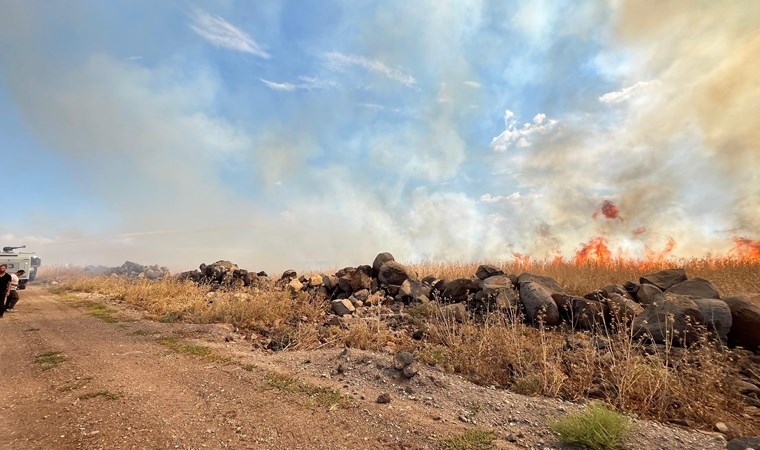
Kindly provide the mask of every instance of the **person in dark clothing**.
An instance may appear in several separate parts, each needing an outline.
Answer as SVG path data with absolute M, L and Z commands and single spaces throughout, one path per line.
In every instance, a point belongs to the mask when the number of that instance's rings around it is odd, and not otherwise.
M 2 302 L 0 302 L 0 317 L 3 317 L 5 310 L 5 302 L 10 290 L 12 278 L 10 274 L 7 271 L 7 264 L 0 264 L 0 299 L 2 299 Z
M 12 279 L 10 289 L 7 297 L 6 304 L 6 312 L 15 312 L 15 306 L 19 299 L 19 295 L 18 290 L 21 276 L 22 278 L 25 273 L 25 270 L 18 270 L 15 274 L 11 273 Z

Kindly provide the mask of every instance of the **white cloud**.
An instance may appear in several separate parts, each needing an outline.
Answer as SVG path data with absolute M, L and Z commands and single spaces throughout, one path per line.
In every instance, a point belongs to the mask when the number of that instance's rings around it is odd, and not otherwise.
M 264 79 L 259 80 L 271 89 L 275 90 L 291 92 L 297 90 L 305 90 L 322 89 L 334 86 L 337 84 L 334 82 L 313 77 L 302 76 L 298 78 L 301 82 L 296 84 L 287 82 L 275 82 Z
M 255 55 L 266 59 L 270 58 L 270 54 L 263 50 L 258 43 L 256 43 L 252 37 L 220 17 L 211 15 L 201 10 L 196 10 L 193 20 L 190 26 L 197 34 L 213 45 L 220 47 L 238 51 Z
M 635 96 L 659 86 L 661 84 L 659 80 L 653 80 L 649 81 L 642 81 L 630 86 L 617 91 L 608 92 L 598 98 L 601 103 L 618 103 L 623 102 Z
M 530 138 L 534 135 L 545 135 L 556 126 L 557 121 L 553 119 L 547 119 L 545 114 L 541 113 L 536 115 L 531 123 L 525 123 L 519 127 L 513 111 L 506 110 L 504 118 L 506 129 L 500 134 L 492 139 L 491 146 L 495 152 L 504 152 L 515 146 L 522 148 L 526 148 L 531 146 Z
M 467 86 L 473 88 L 481 88 L 482 86 L 482 84 L 476 81 L 469 80 L 462 82 Z
M 518 191 L 513 193 L 505 196 L 501 196 L 497 195 L 495 196 L 488 193 L 484 194 L 480 197 L 479 201 L 483 203 L 496 203 L 506 201 L 520 200 L 521 195 Z
M 358 105 L 368 109 L 377 110 L 383 110 L 386 108 L 383 106 L 378 104 L 370 103 L 357 103 Z
M 293 91 L 297 89 L 296 85 L 289 83 L 280 83 L 274 82 L 264 79 L 259 80 L 271 89 L 275 90 L 284 91 Z
M 412 76 L 394 68 L 390 67 L 379 61 L 370 59 L 363 56 L 357 55 L 346 54 L 338 52 L 328 52 L 325 56 L 329 67 L 335 70 L 342 70 L 348 66 L 358 66 L 366 70 L 380 74 L 390 79 L 401 83 L 407 86 L 412 86 L 417 83 L 416 79 Z

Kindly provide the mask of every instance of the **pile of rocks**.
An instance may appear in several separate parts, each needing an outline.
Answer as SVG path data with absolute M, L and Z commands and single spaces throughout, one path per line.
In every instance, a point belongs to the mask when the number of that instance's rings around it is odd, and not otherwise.
M 127 261 L 118 267 L 92 266 L 88 266 L 83 269 L 87 272 L 100 275 L 119 276 L 129 278 L 142 278 L 152 280 L 157 280 L 171 275 L 169 269 L 163 266 L 153 265 L 148 266 L 129 261 Z
M 568 326 L 578 329 L 616 329 L 623 325 L 631 327 L 635 335 L 648 337 L 659 344 L 672 335 L 676 336 L 675 343 L 684 345 L 694 342 L 704 329 L 724 341 L 760 352 L 760 296 L 737 296 L 723 299 L 717 288 L 709 281 L 701 278 L 689 279 L 683 269 L 670 269 L 644 275 L 637 281 L 630 281 L 622 285 L 608 285 L 582 296 L 567 294 L 562 286 L 552 278 L 529 273 L 507 274 L 493 265 L 480 265 L 473 277 L 444 280 L 431 276 L 422 278 L 410 267 L 397 262 L 390 253 L 380 253 L 371 264 L 341 269 L 333 275 L 317 274 L 298 276 L 295 271 L 287 270 L 275 285 L 293 293 L 308 292 L 330 299 L 332 312 L 339 316 L 356 314 L 358 309 L 379 305 L 424 304 L 434 300 L 439 302 L 458 319 L 488 311 L 502 311 L 522 315 L 528 323 L 547 327 Z
M 177 275 L 177 278 L 181 280 L 189 280 L 199 284 L 205 284 L 217 288 L 221 287 L 238 288 L 253 286 L 264 287 L 273 285 L 272 281 L 265 272 L 252 272 L 245 269 L 241 269 L 235 264 L 229 261 L 221 260 L 210 264 L 202 263 L 197 270 L 183 272 Z
M 645 336 L 657 343 L 662 343 L 675 335 L 674 344 L 686 345 L 696 341 L 706 330 L 727 343 L 760 352 L 760 294 L 723 298 L 718 289 L 709 281 L 701 278 L 689 279 L 683 269 L 670 269 L 644 275 L 637 281 L 630 281 L 622 285 L 611 284 L 582 296 L 567 294 L 562 286 L 553 278 L 529 273 L 507 274 L 493 265 L 481 265 L 472 277 L 444 280 L 431 276 L 422 277 L 410 267 L 400 263 L 389 253 L 379 253 L 371 265 L 343 268 L 333 274 L 313 273 L 299 276 L 294 270 L 287 270 L 275 282 L 263 272 L 247 271 L 228 261 L 218 261 L 212 264 L 202 264 L 198 270 L 179 274 L 179 278 L 218 287 L 227 286 L 232 288 L 249 286 L 285 290 L 295 297 L 304 294 L 316 296 L 330 301 L 332 313 L 337 316 L 361 315 L 363 309 L 382 306 L 398 311 L 401 305 L 429 304 L 432 300 L 444 305 L 439 311 L 454 320 L 463 320 L 469 316 L 496 311 L 522 316 L 527 323 L 547 327 L 567 326 L 576 329 L 614 331 L 622 326 L 633 331 L 635 336 Z

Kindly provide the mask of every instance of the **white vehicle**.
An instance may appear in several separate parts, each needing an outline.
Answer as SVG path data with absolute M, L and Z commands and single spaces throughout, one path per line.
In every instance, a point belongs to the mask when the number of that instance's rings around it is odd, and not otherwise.
M 34 253 L 20 252 L 15 252 L 15 250 L 26 248 L 24 246 L 16 247 L 8 246 L 2 248 L 2 252 L 0 252 L 0 264 L 7 264 L 7 273 L 15 273 L 19 270 L 25 270 L 24 275 L 19 280 L 19 289 L 25 289 L 28 282 L 35 280 L 37 269 L 41 264 L 41 260 Z

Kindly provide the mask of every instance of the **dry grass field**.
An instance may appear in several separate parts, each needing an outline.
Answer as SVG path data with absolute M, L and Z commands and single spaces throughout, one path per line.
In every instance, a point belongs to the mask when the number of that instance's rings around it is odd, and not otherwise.
M 89 276 L 79 269 L 47 268 L 38 275 L 41 282 L 56 280 L 55 290 L 98 294 L 146 311 L 154 320 L 205 323 L 227 322 L 249 333 L 269 350 L 301 350 L 346 346 L 368 350 L 412 350 L 420 361 L 460 374 L 478 384 L 500 386 L 527 395 L 540 395 L 575 400 L 597 398 L 624 412 L 641 417 L 711 429 L 716 422 L 728 422 L 737 431 L 746 433 L 760 429 L 760 417 L 746 413 L 737 389 L 738 368 L 746 366 L 753 356 L 743 351 L 732 350 L 705 337 L 697 344 L 685 349 L 668 345 L 655 346 L 636 340 L 622 323 L 615 335 L 604 329 L 588 332 L 538 329 L 524 325 L 521 319 L 500 313 L 458 321 L 436 304 L 406 308 L 401 316 L 381 307 L 370 308 L 359 318 L 328 324 L 329 302 L 300 293 L 295 300 L 284 290 L 247 288 L 230 291 L 209 291 L 209 287 L 169 278 L 156 282 L 110 277 Z M 564 262 L 489 262 L 509 273 L 529 272 L 554 277 L 569 293 L 581 295 L 609 284 L 636 280 L 645 273 L 678 266 L 684 268 L 690 278 L 701 277 L 712 281 L 725 296 L 760 291 L 760 262 L 731 259 L 698 259 L 676 262 L 651 262 L 613 261 L 608 264 L 576 264 Z M 419 274 L 450 278 L 472 276 L 480 263 L 422 264 L 414 266 Z

